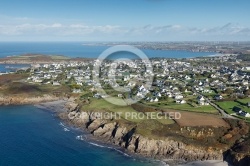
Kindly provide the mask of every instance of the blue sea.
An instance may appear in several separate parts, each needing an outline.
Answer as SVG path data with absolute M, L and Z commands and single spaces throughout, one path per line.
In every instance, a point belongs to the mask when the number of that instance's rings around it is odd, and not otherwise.
M 26 67 L 30 67 L 30 65 L 26 64 L 28 65 L 24 64 L 0 64 L 0 72 L 14 72 L 18 69 L 25 68 Z
M 0 166 L 76 166 L 132 166 L 151 166 L 160 165 L 160 162 L 129 156 L 120 151 L 101 145 L 96 144 L 91 141 L 92 140 L 82 141 L 75 138 L 83 132 L 80 130 L 64 126 L 61 121 L 52 115 L 51 112 L 42 110 L 32 106 L 0 106 Z M 66 127 L 69 131 L 65 131 Z
M 56 55 L 62 55 L 73 58 L 79 57 L 90 58 L 98 58 L 101 53 L 109 47 L 105 46 L 88 45 L 78 42 L 0 42 L 0 59 L 9 56 L 14 56 L 31 53 L 35 54 Z M 141 49 L 149 58 L 159 57 L 160 58 L 187 58 L 205 56 L 214 55 L 217 53 L 205 52 L 196 52 L 173 50 L 159 50 Z M 119 52 L 121 53 L 116 53 L 109 56 L 108 59 L 127 58 L 139 58 L 131 53 L 125 52 Z M 19 68 L 28 66 L 8 65 L 0 65 L 0 72 L 6 72 L 10 71 L 14 68 Z M 12 68 L 5 68 L 10 67 Z
M 86 45 L 82 44 L 84 43 L 76 42 L 0 42 L 0 58 L 3 57 L 17 55 L 30 53 L 34 53 L 52 55 L 64 55 L 70 57 L 79 57 L 92 58 L 96 58 L 105 50 L 110 47 L 106 46 Z M 186 51 L 162 50 L 158 50 L 142 49 L 143 52 L 150 58 L 156 57 L 173 58 L 186 58 L 213 55 L 217 53 L 205 52 L 194 52 Z
M 114 166 L 118 165 L 123 166 L 153 166 L 162 164 L 156 161 L 128 156 L 120 151 L 102 145 L 100 146 L 89 141 L 80 141 L 75 138 L 83 133 L 77 129 L 67 127 L 71 131 L 65 131 L 65 126 L 62 125 L 61 121 L 52 115 L 51 112 L 41 110 L 33 106 L 0 106 L 0 166 L 45 166 L 53 166 L 57 165 L 64 166 L 100 166 Z M 97 58 L 102 52 L 109 47 L 105 46 L 88 46 L 78 42 L 73 42 L 69 43 L 63 42 L 58 43 L 54 42 L 49 43 L 39 42 L 30 43 L 24 42 L 11 42 L 7 43 L 0 43 L 0 58 L 3 57 L 30 53 L 34 53 L 52 55 L 62 55 L 74 57 Z M 153 50 L 144 49 L 143 52 L 150 58 L 154 57 L 177 58 L 185 58 L 212 55 L 216 53 L 179 51 Z M 5 72 L 14 67 L 26 67 L 24 66 L 7 65 L 0 65 L 0 72 Z M 119 54 L 118 57 L 124 56 L 126 57 L 132 55 L 124 54 Z

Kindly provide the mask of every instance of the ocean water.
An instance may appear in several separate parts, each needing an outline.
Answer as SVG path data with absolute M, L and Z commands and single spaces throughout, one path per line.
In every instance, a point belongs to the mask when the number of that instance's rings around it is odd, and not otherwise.
M 160 165 L 160 162 L 153 161 L 129 156 L 112 148 L 109 148 L 91 143 L 92 142 L 77 140 L 76 137 L 83 133 L 78 130 L 73 128 L 67 127 L 69 131 L 65 131 L 65 126 L 63 126 L 60 120 L 53 116 L 50 112 L 39 109 L 33 106 L 0 106 L 0 166 L 79 166 L 117 166 L 115 165 L 124 166 L 153 166 Z
M 108 48 L 108 46 L 104 46 L 84 45 L 79 42 L 0 42 L 0 59 L 9 56 L 14 56 L 31 53 L 37 54 L 54 55 L 62 55 L 67 56 L 73 58 L 79 57 L 90 58 L 98 58 L 101 53 Z M 185 51 L 163 50 L 159 50 L 141 49 L 146 55 L 149 58 L 159 57 L 164 58 L 187 58 L 205 56 L 214 55 L 217 53 L 205 52 L 195 52 Z M 139 57 L 131 53 L 125 52 L 118 52 L 108 56 L 108 59 L 112 59 L 125 58 L 134 59 Z M 16 68 L 26 67 L 27 66 L 15 65 L 10 65 L 0 64 L 0 72 L 7 72 L 13 70 L 5 66 L 10 66 Z
M 17 55 L 30 53 L 34 53 L 52 55 L 63 55 L 71 57 L 97 58 L 101 53 L 109 47 L 105 46 L 83 45 L 83 43 L 77 42 L 0 42 L 0 58 L 3 57 Z M 195 52 L 185 51 L 163 50 L 158 50 L 142 49 L 143 52 L 150 58 L 156 57 L 173 58 L 187 58 L 203 56 L 207 56 L 216 54 L 217 53 L 205 52 Z M 129 55 L 127 54 L 119 54 L 119 56 L 125 55 L 125 57 Z
M 22 64 L 0 64 L 0 72 L 12 72 L 13 71 L 14 72 L 18 69 L 28 67 L 30 67 L 30 65 Z

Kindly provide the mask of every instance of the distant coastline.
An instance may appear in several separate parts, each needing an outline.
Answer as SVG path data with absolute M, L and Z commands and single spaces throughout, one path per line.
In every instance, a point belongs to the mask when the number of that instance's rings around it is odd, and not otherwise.
M 99 57 L 86 58 L 88 57 L 75 57 L 77 58 L 59 55 L 55 55 L 37 54 L 23 54 L 25 55 L 13 56 L 9 56 L 4 58 L 0 58 L 0 64 L 2 64 L 6 65 L 5 67 L 9 65 L 21 65 L 40 64 L 52 63 L 59 62 L 57 63 L 74 62 L 78 62 L 92 60 L 93 60 Z M 194 57 L 190 55 L 190 57 L 156 57 L 158 56 L 152 57 L 147 57 L 150 59 L 178 59 L 185 58 L 189 59 L 205 57 L 214 57 L 224 55 L 222 54 L 214 54 L 212 55 L 211 54 L 207 55 Z M 122 57 L 120 58 L 122 58 L 126 57 L 132 59 L 137 58 L 139 57 L 134 57 L 134 55 L 126 54 L 125 55 L 121 54 L 122 55 L 118 55 L 115 57 L 113 57 L 109 60 L 111 60 Z
M 55 55 L 64 55 L 70 58 L 78 58 L 76 57 L 85 58 L 96 58 L 105 50 L 114 44 L 107 45 L 103 45 L 99 44 L 95 45 L 94 44 L 90 45 L 84 45 L 80 42 L 50 42 L 46 43 L 46 42 L 13 42 L 9 43 L 0 43 L 0 47 L 6 48 L 0 54 L 0 58 L 12 57 L 27 54 L 32 54 Z M 185 58 L 194 57 L 205 56 L 218 53 L 216 51 L 196 50 L 180 49 L 176 48 L 172 49 L 159 49 L 152 47 L 137 45 L 134 43 L 126 43 L 124 44 L 131 45 L 137 47 L 143 51 L 149 58 L 159 57 L 160 58 Z M 123 43 L 117 43 L 118 45 Z

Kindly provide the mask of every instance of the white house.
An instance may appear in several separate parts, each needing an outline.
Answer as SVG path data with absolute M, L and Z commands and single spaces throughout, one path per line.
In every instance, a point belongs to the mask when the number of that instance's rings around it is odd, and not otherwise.
M 175 98 L 177 100 L 185 98 L 182 96 L 184 95 L 176 95 Z
M 239 111 L 239 115 L 246 117 L 250 117 L 250 114 L 248 112 L 241 110 Z
M 224 97 L 220 95 L 216 95 L 214 98 L 216 99 L 214 100 L 222 100 L 223 98 Z
M 118 97 L 122 98 L 124 96 L 122 94 L 118 94 Z
M 187 76 L 186 74 L 185 79 L 186 80 L 191 80 L 190 76 Z
M 155 96 L 162 97 L 161 93 L 157 93 L 157 95 Z
M 82 92 L 81 89 L 74 89 L 73 88 L 72 93 L 81 93 Z
M 78 85 L 82 86 L 83 85 L 82 82 L 77 82 L 77 86 Z
M 53 86 L 60 86 L 61 84 L 59 82 L 55 81 L 53 81 Z
M 154 102 L 158 102 L 159 100 L 160 99 L 156 98 L 155 97 Z
M 176 100 L 176 103 L 181 104 L 185 104 L 187 102 L 184 100 Z
M 209 103 L 205 101 L 207 100 L 202 96 L 198 96 L 197 98 L 199 106 L 200 105 L 209 105 Z
M 172 93 L 169 93 L 167 94 L 169 98 L 172 98 L 173 97 Z

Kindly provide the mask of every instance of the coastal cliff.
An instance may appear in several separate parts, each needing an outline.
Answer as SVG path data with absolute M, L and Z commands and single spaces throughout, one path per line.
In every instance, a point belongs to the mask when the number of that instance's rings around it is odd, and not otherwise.
M 112 143 L 116 145 L 120 146 L 126 149 L 130 152 L 138 154 L 145 156 L 163 160 L 170 160 L 168 159 L 179 160 L 191 161 L 200 160 L 223 160 L 223 150 L 211 147 L 208 148 L 200 146 L 196 146 L 191 144 L 187 144 L 176 140 L 172 137 L 158 138 L 160 139 L 153 138 L 149 138 L 137 133 L 137 126 L 126 126 L 115 121 L 104 120 L 97 117 L 93 117 L 86 112 L 78 112 L 76 107 L 70 111 L 66 113 L 61 113 L 59 116 L 63 119 L 76 126 L 85 128 L 94 136 L 100 138 L 104 142 Z
M 169 130 L 164 136 L 149 137 L 139 133 L 138 131 L 139 126 L 122 121 L 116 121 L 115 119 L 109 120 L 102 119 L 86 111 L 80 111 L 79 106 L 73 103 L 67 103 L 66 106 L 68 111 L 59 114 L 59 117 L 72 125 L 83 128 L 91 133 L 96 138 L 106 143 L 111 143 L 125 149 L 130 153 L 138 154 L 143 156 L 162 160 L 168 162 L 169 160 L 176 161 L 184 161 L 215 160 L 226 161 L 235 166 L 250 166 L 250 156 L 249 141 L 248 137 L 249 133 L 249 125 L 243 121 L 237 121 L 233 122 L 227 121 L 230 125 L 230 128 L 222 129 L 224 128 L 215 128 L 205 127 L 199 128 L 193 127 L 181 127 L 172 131 Z M 215 138 L 216 141 L 211 144 L 204 143 L 196 143 L 206 137 L 208 142 L 208 140 Z M 183 139 L 179 139 L 177 129 L 181 133 L 185 133 L 187 137 Z M 220 138 L 217 133 L 221 133 Z M 190 138 L 193 138 L 194 141 L 192 142 Z M 225 141 L 225 144 L 219 143 Z M 217 138 L 222 139 L 217 141 Z
M 230 163 L 231 163 L 235 166 L 250 166 L 250 140 L 238 143 L 237 143 L 230 149 L 224 153 L 224 156 L 226 160 Z
M 19 105 L 32 104 L 36 104 L 44 102 L 54 101 L 59 100 L 59 98 L 54 96 L 48 95 L 39 96 L 29 97 L 25 97 L 21 95 L 16 95 L 18 96 L 11 95 L 13 96 L 0 96 L 0 105 Z
M 128 152 L 168 162 L 169 160 L 178 161 L 180 160 L 185 161 L 212 160 L 224 160 L 236 166 L 249 166 L 250 157 L 249 140 L 247 139 L 249 134 L 249 126 L 242 121 L 237 122 L 234 126 L 229 129 L 203 127 L 199 128 L 193 127 L 186 127 L 170 128 L 168 131 L 164 130 L 159 130 L 165 134 L 159 136 L 159 133 L 155 133 L 156 137 L 149 137 L 138 132 L 140 127 L 138 124 L 130 123 L 125 120 L 103 119 L 90 112 L 82 111 L 80 106 L 75 102 L 76 98 L 70 98 L 63 100 L 61 100 L 57 97 L 47 95 L 39 97 L 31 97 L 27 98 L 21 97 L 0 97 L 0 105 L 38 104 L 42 108 L 53 110 L 57 113 L 60 118 L 72 125 L 83 128 L 91 133 L 96 138 L 105 143 L 110 143 L 121 147 L 127 150 Z M 223 146 L 217 142 L 213 142 L 213 144 L 197 143 L 205 137 L 207 142 L 211 139 L 218 139 L 217 132 L 223 132 L 222 141 L 231 142 L 231 144 L 223 144 L 226 146 Z M 180 139 L 180 133 L 186 136 L 182 139 Z M 48 102 L 47 104 L 43 102 Z

